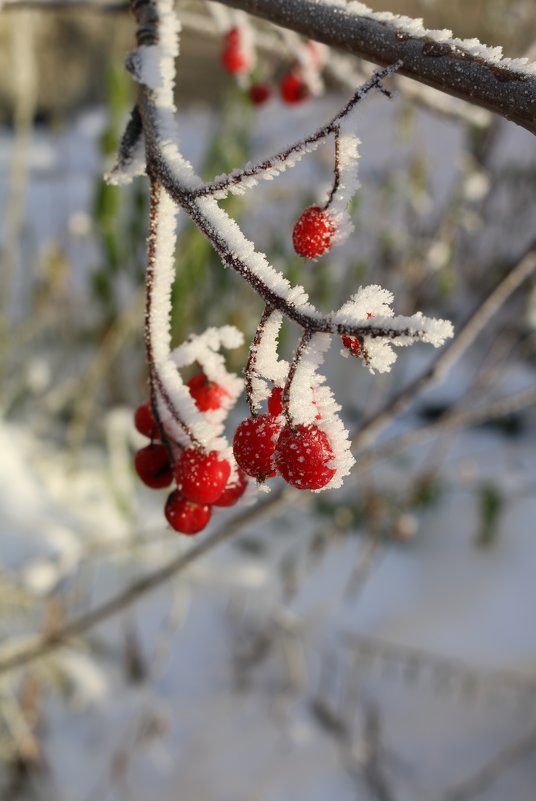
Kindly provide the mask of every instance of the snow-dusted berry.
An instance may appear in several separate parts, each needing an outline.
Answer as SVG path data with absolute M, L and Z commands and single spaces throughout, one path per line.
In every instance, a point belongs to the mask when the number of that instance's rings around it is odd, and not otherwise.
M 269 414 L 275 417 L 280 416 L 283 410 L 282 402 L 283 388 L 281 387 L 274 387 L 268 399 L 267 405 Z
M 310 95 L 310 90 L 298 71 L 292 71 L 283 76 L 279 85 L 279 89 L 281 97 L 286 104 L 296 104 L 307 100 Z
M 193 375 L 186 383 L 198 409 L 203 412 L 215 410 L 221 408 L 223 399 L 228 396 L 228 392 L 217 383 L 208 379 L 204 372 L 202 371 Z
M 260 83 L 256 83 L 251 85 L 249 89 L 249 97 L 254 106 L 260 106 L 267 102 L 271 96 L 272 93 L 270 87 L 265 84 Z
M 265 414 L 252 418 L 247 418 L 241 422 L 235 433 L 233 441 L 233 450 L 236 461 L 245 473 L 262 481 L 266 478 L 275 476 L 278 472 L 275 466 L 274 455 L 276 444 L 282 425 L 281 421 L 269 414 Z
M 173 476 L 173 471 L 171 466 L 166 448 L 160 443 L 152 443 L 136 452 L 134 462 L 136 471 L 140 479 L 148 486 L 154 489 L 167 487 L 171 484 Z
M 299 424 L 294 429 L 287 425 L 283 428 L 276 447 L 275 458 L 276 466 L 286 482 L 299 489 L 315 490 L 323 488 L 335 476 L 335 470 L 329 465 L 335 457 L 326 433 L 314 424 L 306 425 Z
M 154 419 L 150 404 L 147 402 L 138 406 L 134 414 L 134 424 L 139 433 L 151 439 L 157 439 L 159 436 L 159 431 L 158 426 Z
M 207 454 L 193 448 L 185 449 L 175 465 L 175 477 L 177 488 L 186 499 L 199 504 L 214 503 L 224 491 L 231 472 L 230 463 L 225 459 L 221 459 L 217 451 L 211 451 Z
M 192 502 L 183 497 L 179 491 L 175 490 L 168 497 L 165 505 L 164 512 L 166 518 L 171 527 L 178 532 L 188 535 L 193 535 L 205 528 L 209 521 L 212 513 L 211 507 L 207 504 L 200 504 Z
M 357 337 L 353 337 L 346 335 L 341 337 L 343 346 L 354 356 L 357 357 L 363 355 L 363 352 L 361 340 Z
M 215 505 L 221 507 L 229 507 L 234 505 L 244 493 L 248 484 L 246 476 L 242 469 L 238 468 L 236 479 L 231 483 L 229 483 L 223 492 L 215 502 Z
M 330 249 L 333 237 L 336 232 L 336 227 L 331 214 L 327 211 L 317 206 L 313 206 L 305 209 L 300 216 L 294 227 L 292 236 L 294 248 L 297 254 L 309 259 L 315 259 L 323 255 Z

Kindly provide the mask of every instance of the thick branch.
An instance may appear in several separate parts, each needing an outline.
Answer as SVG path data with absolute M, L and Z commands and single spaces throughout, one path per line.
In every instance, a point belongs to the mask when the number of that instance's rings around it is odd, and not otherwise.
M 400 73 L 449 94 L 494 112 L 536 134 L 536 74 L 529 75 L 510 68 L 507 61 L 493 63 L 452 42 L 437 40 L 420 32 L 415 36 L 400 30 L 393 21 L 380 21 L 353 11 L 352 6 L 344 3 L 325 3 L 319 0 L 215 0 L 222 4 L 242 10 L 326 44 L 349 52 L 381 65 L 386 65 L 402 59 L 403 63 Z

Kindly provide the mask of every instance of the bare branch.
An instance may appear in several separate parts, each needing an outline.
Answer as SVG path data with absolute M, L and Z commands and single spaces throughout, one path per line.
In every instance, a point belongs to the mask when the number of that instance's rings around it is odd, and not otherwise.
M 389 641 L 367 635 L 348 631 L 342 634 L 343 641 L 348 648 L 364 658 L 378 659 L 401 667 L 404 671 L 426 673 L 432 677 L 450 680 L 462 687 L 482 685 L 491 688 L 510 690 L 517 693 L 532 696 L 536 693 L 536 684 L 534 680 L 521 674 L 509 671 L 501 671 L 485 672 L 452 658 L 436 654 L 423 649 Z
M 124 610 L 183 571 L 198 559 L 225 542 L 233 539 L 249 525 L 291 503 L 293 507 L 310 503 L 312 499 L 309 494 L 287 487 L 277 491 L 266 501 L 236 516 L 232 521 L 162 567 L 139 579 L 107 601 L 84 614 L 50 636 L 37 636 L 9 654 L 8 646 L 3 647 L 7 655 L 0 659 L 0 674 L 23 666 L 48 655 L 105 620 Z M 536 400 L 536 389 L 532 388 L 488 405 L 486 409 L 457 414 L 450 422 L 451 429 L 457 429 L 490 419 L 534 404 Z M 392 455 L 415 443 L 410 434 L 397 437 L 385 446 L 376 450 L 357 463 L 354 475 L 370 468 L 372 464 Z M 411 433 L 418 435 L 420 440 L 431 439 L 445 424 L 440 421 Z
M 352 53 L 380 65 L 403 61 L 400 73 L 449 94 L 496 113 L 536 134 L 536 74 L 522 71 L 522 64 L 513 68 L 508 59 L 495 60 L 474 54 L 462 41 L 450 39 L 439 40 L 423 29 L 418 30 L 418 21 L 414 21 L 416 29 L 415 34 L 410 26 L 402 27 L 394 20 L 379 19 L 372 14 L 356 13 L 351 4 L 331 2 L 327 4 L 319 0 L 215 0 L 221 3 L 247 12 L 326 44 Z
M 274 511 L 286 503 L 290 491 L 283 489 L 275 493 L 267 500 L 244 512 L 206 538 L 155 571 L 135 581 L 124 590 L 50 635 L 37 636 L 0 660 L 0 674 L 19 667 L 46 656 L 105 620 L 133 605 L 136 601 L 183 571 L 191 564 L 219 545 L 233 538 L 249 524 L 263 516 Z M 293 503 L 300 502 L 295 497 Z
M 498 753 L 476 773 L 470 778 L 449 789 L 443 797 L 443 801 L 467 801 L 477 795 L 481 797 L 481 793 L 493 783 L 503 772 L 522 759 L 536 752 L 536 729 L 532 729 L 512 744 Z
M 353 438 L 353 446 L 359 449 L 364 447 L 376 437 L 380 430 L 390 422 L 393 416 L 401 413 L 408 407 L 415 397 L 433 384 L 439 382 L 450 368 L 470 346 L 487 323 L 515 290 L 529 277 L 536 268 L 536 243 L 533 243 L 520 260 L 497 285 L 475 311 L 426 372 L 413 381 L 396 395 L 380 410 L 364 421 L 363 425 Z
M 374 463 L 391 457 L 403 450 L 421 443 L 443 430 L 454 431 L 502 418 L 526 408 L 536 405 L 536 387 L 532 387 L 473 409 L 455 409 L 443 415 L 435 422 L 418 428 L 401 435 L 370 451 L 361 454 L 356 466 L 357 471 L 364 472 Z

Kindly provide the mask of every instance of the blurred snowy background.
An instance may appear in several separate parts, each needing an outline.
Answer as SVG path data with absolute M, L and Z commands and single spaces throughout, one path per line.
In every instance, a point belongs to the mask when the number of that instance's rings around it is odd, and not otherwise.
M 424 395 L 382 435 L 381 444 L 426 425 L 433 435 L 361 470 L 339 491 L 314 497 L 247 526 L 238 537 L 120 614 L 42 660 L 0 675 L 0 798 L 4 801 L 248 801 L 505 801 L 534 801 L 536 781 L 536 641 L 532 616 L 536 603 L 536 417 L 534 406 L 462 431 L 438 423 L 443 413 L 485 404 L 535 385 L 536 288 L 533 280 L 511 297 L 444 382 Z M 0 18 L 1 64 L 0 190 L 2 271 L 0 281 L 0 660 L 34 631 L 50 632 L 192 546 L 164 526 L 161 496 L 140 486 L 132 470 L 132 454 L 139 441 L 130 417 L 146 392 L 142 329 L 147 197 L 144 180 L 122 191 L 102 184 L 133 95 L 120 61 L 131 44 L 132 24 L 124 17 L 88 13 L 9 10 Z M 328 146 L 303 161 L 295 170 L 226 205 L 259 247 L 324 308 L 331 308 L 361 283 L 379 283 L 394 292 L 396 312 L 446 316 L 459 325 L 529 246 L 536 230 L 536 146 L 529 132 L 486 114 L 457 119 L 431 110 L 400 93 L 390 103 L 381 95 L 364 104 L 359 115 L 361 190 L 353 211 L 357 230 L 345 245 L 312 267 L 292 254 L 290 222 L 330 184 L 332 155 Z M 332 116 L 345 98 L 334 82 L 323 97 L 289 109 L 276 98 L 257 111 L 219 67 L 217 38 L 186 29 L 178 77 L 183 151 L 207 177 L 276 151 Z M 262 308 L 247 288 L 225 270 L 195 230 L 184 221 L 178 252 L 173 326 L 177 341 L 211 324 L 233 323 L 251 337 Z M 531 1 L 440 4 L 430 1 L 380 6 L 505 47 L 507 55 L 524 55 L 535 13 Z M 360 364 L 341 359 L 333 345 L 327 373 L 351 430 L 429 365 L 434 355 L 424 346 L 402 351 L 392 375 L 371 377 Z M 235 371 L 243 367 L 245 351 L 230 354 Z M 214 530 L 235 514 L 229 510 L 212 522 Z M 200 3 L 189 3 L 186 12 L 198 15 Z

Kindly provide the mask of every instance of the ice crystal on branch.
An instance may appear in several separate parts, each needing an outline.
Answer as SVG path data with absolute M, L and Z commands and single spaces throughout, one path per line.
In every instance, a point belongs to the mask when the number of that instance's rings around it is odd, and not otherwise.
M 155 425 L 147 428 L 153 439 L 162 440 L 147 447 L 158 451 L 159 465 L 140 468 L 149 482 L 160 485 L 172 471 L 178 486 L 167 500 L 168 520 L 184 533 L 194 533 L 200 521 L 208 522 L 211 510 L 191 507 L 187 504 L 218 504 L 217 494 L 226 495 L 220 506 L 239 499 L 246 483 L 224 435 L 224 420 L 242 388 L 242 381 L 228 372 L 219 349 L 240 346 L 243 335 L 231 326 L 209 329 L 172 350 L 170 330 L 171 292 L 174 276 L 177 207 L 185 211 L 221 257 L 223 265 L 235 270 L 265 302 L 266 307 L 252 343 L 244 375 L 251 418 L 241 423 L 234 438 L 234 453 L 243 471 L 261 482 L 278 472 L 295 487 L 317 490 L 339 486 L 353 464 L 348 435 L 339 414 L 340 408 L 319 369 L 334 336 L 354 339 L 369 370 L 387 371 L 396 357 L 391 345 L 406 345 L 419 340 L 438 346 L 453 333 L 449 322 L 426 319 L 421 313 L 408 317 L 393 316 L 391 293 L 376 286 L 361 288 L 336 312 L 324 314 L 313 306 L 302 286 L 291 284 L 243 234 L 239 226 L 217 203 L 230 192 L 242 193 L 254 187 L 258 179 L 273 179 L 332 136 L 334 143 L 333 185 L 324 205 L 334 245 L 347 236 L 352 226 L 346 207 L 357 189 L 358 138 L 351 129 L 353 114 L 359 103 L 375 89 L 387 94 L 382 82 L 398 69 L 398 64 L 378 70 L 327 124 L 274 156 L 203 183 L 178 147 L 173 91 L 179 27 L 170 0 L 137 0 L 133 7 L 139 23 L 137 50 L 129 57 L 128 65 L 139 86 L 139 101 L 122 143 L 118 165 L 110 180 L 129 175 L 140 141 L 146 144 L 146 171 L 151 183 L 151 200 L 145 328 L 150 390 L 150 416 Z M 291 363 L 278 356 L 278 334 L 285 317 L 302 330 Z M 244 46 L 247 31 L 242 25 L 231 28 L 226 35 L 226 47 Z M 202 370 L 185 385 L 179 369 L 193 362 Z M 208 399 L 200 395 L 211 381 L 218 391 Z M 269 414 L 259 414 L 263 403 L 270 396 Z M 196 464 L 194 481 L 185 466 Z M 281 396 L 277 400 L 270 395 L 274 386 Z M 261 445 L 265 456 L 259 463 Z

